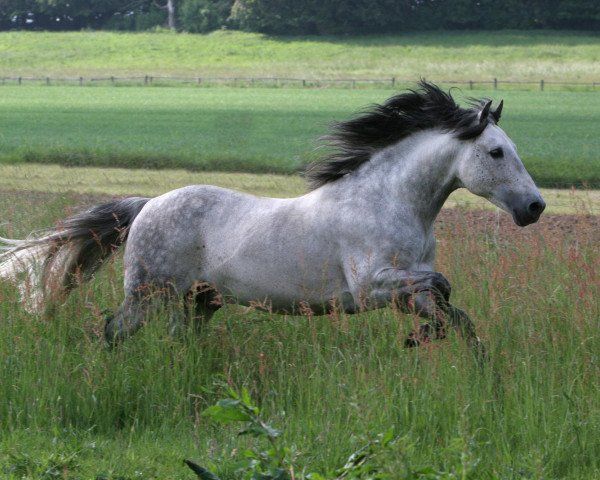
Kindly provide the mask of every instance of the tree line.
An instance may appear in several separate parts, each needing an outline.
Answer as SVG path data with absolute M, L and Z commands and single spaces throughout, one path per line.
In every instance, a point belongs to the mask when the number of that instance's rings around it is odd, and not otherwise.
M 396 33 L 420 30 L 448 30 L 549 29 L 600 30 L 600 0 L 458 0 L 0 0 L 0 29 L 61 30 L 99 29 L 116 30 L 145 30 L 160 27 L 197 33 L 223 29 L 237 29 L 271 34 L 306 35 Z

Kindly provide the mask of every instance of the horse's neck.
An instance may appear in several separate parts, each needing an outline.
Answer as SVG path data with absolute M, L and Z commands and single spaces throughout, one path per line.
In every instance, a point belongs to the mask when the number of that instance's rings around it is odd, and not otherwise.
M 450 135 L 437 132 L 420 132 L 374 155 L 370 167 L 362 173 L 373 178 L 361 179 L 377 187 L 378 194 L 388 197 L 385 200 L 392 214 L 395 208 L 400 209 L 404 212 L 408 210 L 427 227 L 431 226 L 449 195 L 456 187 L 455 161 L 459 154 L 460 144 Z

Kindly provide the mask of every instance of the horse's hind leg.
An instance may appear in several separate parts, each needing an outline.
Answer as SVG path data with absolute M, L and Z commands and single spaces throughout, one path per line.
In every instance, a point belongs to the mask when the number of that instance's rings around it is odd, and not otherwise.
M 106 317 L 105 326 L 105 340 L 111 346 L 123 340 L 132 335 L 143 326 L 143 323 L 151 303 L 150 297 L 143 295 L 128 295 L 114 315 Z
M 193 302 L 193 311 L 191 311 L 191 322 L 194 329 L 197 334 L 201 333 L 202 326 L 209 321 L 217 310 L 221 308 L 222 304 L 222 299 L 218 292 L 209 286 L 202 285 L 190 292 Z
M 196 334 L 200 334 L 203 325 L 209 321 L 217 310 L 222 306 L 220 299 L 220 295 L 211 287 L 203 283 L 201 284 L 194 284 L 186 294 L 183 300 L 183 308 L 173 309 L 170 316 L 169 331 L 172 336 L 180 336 L 186 331 L 187 327 L 191 327 Z

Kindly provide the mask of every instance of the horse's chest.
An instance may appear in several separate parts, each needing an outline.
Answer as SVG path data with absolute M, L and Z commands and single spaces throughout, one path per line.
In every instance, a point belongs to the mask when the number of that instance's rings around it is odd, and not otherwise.
M 428 265 L 432 264 L 435 258 L 435 253 L 436 241 L 434 235 L 429 232 L 427 234 L 423 234 L 421 238 L 420 244 L 420 248 L 415 248 L 415 259 L 419 264 L 424 265 Z
M 397 266 L 404 269 L 421 269 L 428 265 L 431 266 L 435 258 L 435 248 L 436 242 L 432 233 L 418 231 L 406 232 L 403 237 L 397 239 L 395 244 L 392 248 L 391 257 L 396 260 Z

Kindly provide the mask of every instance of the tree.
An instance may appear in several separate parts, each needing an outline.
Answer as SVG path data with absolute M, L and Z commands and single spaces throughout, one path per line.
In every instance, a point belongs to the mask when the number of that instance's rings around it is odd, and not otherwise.
M 167 2 L 161 5 L 155 0 L 154 0 L 154 4 L 159 8 L 163 9 L 167 11 L 167 24 L 169 29 L 175 31 L 176 29 L 176 0 L 164 0 Z
M 575 29 L 600 30 L 600 2 L 597 0 L 562 0 L 556 8 L 556 15 L 550 22 L 553 27 Z
M 181 24 L 184 30 L 191 32 L 198 33 L 208 32 L 222 28 L 226 26 L 233 26 L 231 19 L 230 21 L 231 9 L 233 4 L 233 0 L 183 0 L 180 7 L 179 18 Z
M 329 0 L 325 2 L 318 0 L 297 0 L 292 2 L 285 0 L 234 0 L 231 17 L 238 22 L 241 29 L 279 34 L 328 34 L 367 33 L 397 31 L 406 27 L 411 10 L 412 0 Z
M 125 3 L 133 3 L 120 0 L 35 0 L 36 7 L 34 14 L 39 27 L 58 29 L 99 28 Z

